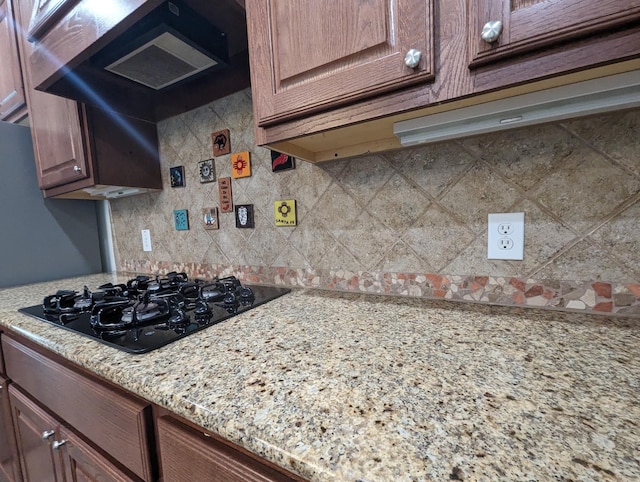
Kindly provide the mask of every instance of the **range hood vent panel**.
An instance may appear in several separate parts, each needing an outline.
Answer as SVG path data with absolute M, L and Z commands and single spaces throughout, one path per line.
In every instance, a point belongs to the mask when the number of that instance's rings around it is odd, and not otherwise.
M 229 59 L 226 36 L 181 2 L 175 0 L 164 3 L 138 22 L 123 35 L 96 54 L 91 59 L 91 65 L 121 76 L 155 90 L 163 89 L 211 68 L 226 65 Z
M 206 55 L 168 31 L 161 34 L 154 39 L 104 68 L 109 71 L 154 89 L 159 90 L 218 64 L 216 60 Z

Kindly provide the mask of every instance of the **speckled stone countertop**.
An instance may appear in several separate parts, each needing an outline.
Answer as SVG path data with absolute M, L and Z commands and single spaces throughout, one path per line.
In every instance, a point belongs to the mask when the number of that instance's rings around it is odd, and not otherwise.
M 97 285 L 114 279 L 114 275 L 99 275 L 0 290 L 0 323 L 99 375 L 313 481 L 548 481 L 640 481 L 640 321 L 631 319 L 610 319 L 554 312 L 300 290 L 148 354 L 131 355 L 14 312 L 19 307 L 32 304 L 54 289 Z

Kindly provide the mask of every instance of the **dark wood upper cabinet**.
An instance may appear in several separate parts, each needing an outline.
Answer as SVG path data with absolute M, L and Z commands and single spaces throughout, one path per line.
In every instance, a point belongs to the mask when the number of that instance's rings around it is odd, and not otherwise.
M 565 42 L 577 40 L 598 33 L 611 33 L 622 26 L 640 20 L 640 0 L 474 0 L 469 3 L 470 7 L 470 28 L 469 32 L 470 64 L 473 67 L 534 51 Z M 482 40 L 481 36 L 484 25 L 492 21 L 502 21 L 502 31 L 496 40 L 492 42 Z
M 154 124 L 93 108 L 69 99 L 36 90 L 28 63 L 24 60 L 32 55 L 37 46 L 22 35 L 19 39 L 19 45 L 22 53 L 24 78 L 29 109 L 29 116 L 39 183 L 45 197 L 62 197 L 94 199 L 121 192 L 132 192 L 161 189 L 162 185 L 157 149 L 157 136 Z M 16 13 L 17 23 L 25 30 L 30 21 L 34 3 L 29 0 L 24 0 L 19 3 Z M 46 2 L 39 1 L 38 5 L 44 8 Z
M 296 2 L 284 0 L 248 0 L 246 4 L 255 113 L 258 125 L 263 126 L 301 116 L 433 79 L 435 73 L 433 45 L 433 8 L 430 0 L 361 0 L 353 2 L 301 0 Z M 416 67 L 405 66 L 404 56 L 412 49 L 420 52 Z
M 30 41 L 35 41 L 40 39 L 44 33 L 50 29 L 78 0 L 38 0 L 35 2 L 28 30 L 28 36 Z
M 17 0 L 0 0 L 0 63 L 2 67 L 0 71 L 0 120 L 10 121 L 19 120 L 27 113 L 24 108 L 26 103 L 22 77 L 22 71 L 18 54 L 17 40 L 14 19 L 13 2 Z

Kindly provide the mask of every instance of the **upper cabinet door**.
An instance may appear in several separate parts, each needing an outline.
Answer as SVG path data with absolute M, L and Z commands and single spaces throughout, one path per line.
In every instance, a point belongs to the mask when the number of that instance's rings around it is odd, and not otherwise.
M 69 10 L 73 7 L 78 0 L 36 0 L 28 30 L 29 41 L 34 41 L 39 39 Z
M 247 0 L 246 4 L 251 62 L 252 91 L 257 124 L 261 126 L 273 124 L 417 83 L 434 79 L 433 26 L 433 13 L 432 0 L 294 0 Z M 405 65 L 405 55 L 413 48 L 415 66 Z
M 74 101 L 35 90 L 33 86 L 31 72 L 26 68 L 24 77 L 28 100 L 30 122 L 40 188 L 45 189 L 90 177 L 90 164 L 84 149 L 84 131 L 80 121 L 79 105 Z M 32 7 L 31 0 L 22 0 L 17 3 L 16 22 L 24 29 L 31 19 Z M 25 60 L 33 53 L 34 46 L 22 35 L 20 39 L 21 51 Z M 27 65 L 26 61 L 22 65 Z
M 562 42 L 574 40 L 599 32 L 609 33 L 624 24 L 640 19 L 640 0 L 470 0 L 470 65 L 473 67 Z M 497 39 L 482 40 L 482 29 L 487 23 L 496 21 L 502 22 L 502 30 L 493 28 Z
M 12 9 L 12 0 L 0 0 L 0 64 L 3 68 L 0 68 L 0 120 L 7 120 L 13 114 L 25 105 L 25 98 L 17 47 L 17 39 L 15 34 L 14 21 L 14 17 Z

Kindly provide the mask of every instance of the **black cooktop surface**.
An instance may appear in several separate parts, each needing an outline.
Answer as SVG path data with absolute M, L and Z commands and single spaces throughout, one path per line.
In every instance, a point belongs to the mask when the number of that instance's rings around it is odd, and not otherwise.
M 146 353 L 273 300 L 289 292 L 289 289 L 265 286 L 243 285 L 234 277 L 211 280 L 189 280 L 184 273 L 170 273 L 163 277 L 139 276 L 121 285 L 105 284 L 92 291 L 85 287 L 80 291 L 63 290 L 46 297 L 42 304 L 21 308 L 20 312 L 119 349 L 133 353 Z

